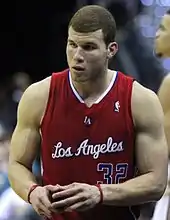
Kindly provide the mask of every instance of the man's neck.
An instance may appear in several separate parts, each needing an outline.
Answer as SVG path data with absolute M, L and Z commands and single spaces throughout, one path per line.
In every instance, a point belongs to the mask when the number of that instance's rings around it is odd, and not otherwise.
M 73 80 L 72 81 L 74 87 L 77 91 L 80 96 L 83 100 L 87 99 L 91 97 L 96 97 L 101 95 L 108 87 L 111 82 L 112 78 L 113 80 L 114 71 L 108 70 L 107 70 L 105 74 L 101 75 L 101 76 L 94 80 L 83 82 L 77 82 Z

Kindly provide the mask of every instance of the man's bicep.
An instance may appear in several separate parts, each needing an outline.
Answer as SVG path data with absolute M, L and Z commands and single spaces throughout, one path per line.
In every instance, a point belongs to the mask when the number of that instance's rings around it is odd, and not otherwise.
M 30 168 L 32 167 L 32 164 L 35 158 L 39 147 L 40 141 L 40 136 L 37 130 L 33 128 L 29 127 L 20 127 L 18 124 L 13 134 L 11 141 L 10 151 L 9 162 L 18 162 Z
M 151 172 L 155 172 L 158 178 L 166 178 L 167 172 L 167 146 L 165 138 L 163 132 L 160 131 L 160 135 L 158 136 L 153 135 L 153 133 L 143 131 L 138 133 L 136 139 L 136 158 L 137 166 L 141 174 L 143 174 Z
M 168 160 L 168 150 L 163 125 L 163 112 L 160 104 L 158 99 L 155 95 L 151 95 L 149 99 L 150 100 L 146 100 L 145 107 L 146 109 L 140 113 L 142 117 L 139 116 L 138 127 L 138 131 L 136 139 L 136 159 L 138 168 L 142 174 L 150 172 L 152 172 L 155 174 L 155 178 L 161 179 L 162 180 L 166 180 L 167 176 Z
M 29 94 L 32 92 L 30 91 L 26 91 L 21 100 L 18 107 L 17 122 L 17 123 L 16 127 L 12 136 L 10 148 L 9 162 L 11 163 L 14 162 L 18 162 L 30 168 L 32 167 L 32 163 L 35 159 L 40 142 L 39 126 L 38 125 L 37 120 L 36 122 L 37 115 L 35 109 L 37 108 L 32 108 L 33 105 L 32 100 L 30 97 L 33 94 Z

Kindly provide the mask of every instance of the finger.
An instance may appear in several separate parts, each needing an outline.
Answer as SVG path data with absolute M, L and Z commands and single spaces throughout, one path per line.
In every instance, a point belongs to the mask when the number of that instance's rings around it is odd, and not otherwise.
M 53 199 L 66 198 L 74 195 L 79 193 L 80 191 L 80 189 L 78 188 L 70 188 L 72 189 L 68 189 L 58 192 L 54 193 L 52 196 Z
M 54 185 L 50 185 L 46 186 L 46 189 L 52 193 L 60 191 L 64 189 L 65 188 L 61 186 L 57 184 L 58 185 L 52 186 Z
M 66 185 L 63 186 L 67 187 L 75 187 L 83 184 L 81 183 L 73 182 L 73 183 Z
M 49 199 L 49 195 L 47 194 L 43 195 L 42 195 L 40 199 L 40 202 L 46 207 L 48 208 L 46 209 L 51 209 L 51 203 Z
M 40 204 L 40 206 L 41 210 L 42 210 L 49 215 L 51 215 L 52 205 L 48 197 L 49 197 L 48 194 L 48 192 L 45 192 L 45 194 L 41 196 L 39 200 Z
M 78 211 L 84 211 L 88 209 L 87 205 L 85 201 L 81 201 L 81 202 L 76 203 L 67 208 L 65 211 L 70 212 L 75 210 Z
M 65 208 L 70 206 L 78 202 L 82 201 L 82 195 L 81 197 L 78 193 L 78 195 L 76 195 L 72 197 L 67 198 L 63 200 L 62 200 L 52 203 L 52 208 L 56 209 L 61 208 Z
M 38 213 L 39 215 L 43 215 L 49 218 L 53 217 L 52 216 L 52 212 L 49 210 L 40 202 L 38 208 Z
M 44 192 L 42 194 L 40 198 L 41 203 L 48 209 L 50 210 L 51 208 L 51 198 L 52 196 L 50 191 L 46 188 L 44 188 Z

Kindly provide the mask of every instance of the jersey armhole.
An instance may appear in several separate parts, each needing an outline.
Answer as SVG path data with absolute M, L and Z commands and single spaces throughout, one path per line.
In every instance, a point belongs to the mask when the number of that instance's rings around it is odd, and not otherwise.
M 132 136 L 134 136 L 134 148 L 135 146 L 135 138 L 136 140 L 135 133 L 135 124 L 132 112 L 132 98 L 133 88 L 134 82 L 137 80 L 133 79 L 132 79 L 131 83 L 128 85 L 132 87 L 129 89 L 128 100 L 128 112 L 127 119 L 130 123 L 131 124 L 127 123 L 129 125 L 128 128 L 129 131 Z M 133 157 L 135 169 L 134 170 L 134 176 L 136 176 L 136 162 L 135 153 L 135 149 L 134 152 Z
M 44 111 L 41 118 L 40 123 L 40 131 L 42 131 L 42 128 L 45 122 L 46 117 L 49 107 L 50 101 L 52 94 L 53 82 L 54 80 L 53 79 L 53 75 L 52 73 L 50 81 L 49 90 L 48 96 L 45 108 L 44 107 Z
M 131 87 L 129 91 L 128 98 L 128 112 L 129 118 L 131 121 L 134 128 L 135 128 L 135 124 L 132 112 L 132 99 L 133 85 L 135 81 L 135 79 L 132 79 Z

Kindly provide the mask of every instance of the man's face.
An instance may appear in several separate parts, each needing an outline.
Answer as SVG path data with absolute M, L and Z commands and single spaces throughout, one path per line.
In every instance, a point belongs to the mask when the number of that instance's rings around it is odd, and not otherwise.
M 103 33 L 102 30 L 98 30 L 93 32 L 87 33 L 81 33 L 77 32 L 71 27 L 70 27 L 68 32 L 67 53 L 67 59 L 73 80 L 77 81 L 78 82 L 83 82 L 94 79 L 106 69 L 108 64 L 109 54 L 110 47 L 113 47 L 113 44 L 111 44 L 107 47 L 104 41 Z
M 162 19 L 161 23 L 158 30 L 157 30 L 155 42 L 155 50 L 156 54 L 162 57 L 170 57 L 170 15 L 168 14 L 166 14 Z

